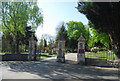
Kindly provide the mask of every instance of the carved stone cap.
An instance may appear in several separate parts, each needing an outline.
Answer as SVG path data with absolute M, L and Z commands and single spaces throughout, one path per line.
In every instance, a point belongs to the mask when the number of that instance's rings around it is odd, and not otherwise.
M 85 40 L 86 39 L 82 36 L 84 35 L 81 35 L 78 40 L 79 41 L 84 42 Z
M 65 41 L 65 37 L 62 35 L 60 35 L 58 39 L 58 41 Z

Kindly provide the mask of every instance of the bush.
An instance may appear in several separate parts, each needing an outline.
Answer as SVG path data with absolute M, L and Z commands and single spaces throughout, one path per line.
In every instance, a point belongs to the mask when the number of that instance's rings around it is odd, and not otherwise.
M 99 47 L 94 47 L 90 49 L 92 50 L 91 51 L 95 53 L 99 51 Z
M 68 50 L 65 50 L 65 53 L 70 53 L 72 51 Z
M 105 47 L 101 47 L 103 48 L 99 48 L 99 51 L 107 51 L 107 48 Z

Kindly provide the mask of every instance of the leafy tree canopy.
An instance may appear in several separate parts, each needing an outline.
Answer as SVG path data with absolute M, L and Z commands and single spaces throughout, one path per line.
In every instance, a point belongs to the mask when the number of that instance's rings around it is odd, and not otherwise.
M 120 2 L 98 2 L 100 3 L 96 2 L 78 2 L 78 8 L 77 6 L 78 11 L 86 15 L 87 18 L 94 24 L 94 28 L 100 31 L 108 33 L 110 37 L 112 46 L 115 51 L 116 54 L 119 59 L 120 57 L 120 37 L 119 33 L 120 27 L 119 28 L 120 24 L 119 22 L 120 18 L 120 12 L 119 14 L 120 6 Z
M 36 27 L 40 24 L 42 23 L 43 19 L 43 17 L 42 17 L 40 9 L 38 8 L 36 3 L 34 2 L 2 2 L 1 4 L 2 14 L 1 14 L 3 25 L 3 31 L 4 33 L 9 31 L 13 33 L 10 34 L 12 35 L 16 34 L 15 31 L 20 31 L 20 33 L 25 34 L 24 31 L 27 25 L 27 24 L 31 24 L 33 26 L 31 27 Z
M 25 32 L 26 27 L 30 24 L 31 24 L 31 26 L 35 28 L 36 27 L 42 23 L 43 22 L 43 18 L 41 12 L 41 11 L 38 7 L 36 2 L 1 2 L 0 4 L 1 10 L 1 12 L 0 17 L 2 18 L 2 22 L 3 32 L 5 35 L 8 33 L 10 34 L 11 37 L 12 35 L 13 43 L 12 45 L 16 48 L 14 49 L 16 54 L 17 52 L 18 54 L 20 39 L 21 39 L 23 38 L 20 38 L 26 35 Z
M 61 39 L 67 40 L 67 32 L 65 28 L 64 24 L 62 24 L 58 31 L 56 38 L 56 42 L 57 41 Z
M 101 33 L 96 30 L 92 27 L 93 28 L 88 29 L 92 32 L 92 36 L 89 38 L 88 45 L 90 47 L 91 47 L 95 46 L 96 45 L 94 44 L 99 42 L 103 44 L 104 46 L 109 47 L 110 42 L 108 34 L 104 33 Z
M 86 39 L 90 38 L 89 37 L 89 33 L 88 28 L 84 26 L 82 22 L 72 21 L 70 21 L 66 23 L 67 25 L 67 31 L 69 39 L 73 38 L 72 37 L 76 40 L 80 37 L 81 33 L 85 36 Z
M 77 41 L 81 34 L 85 37 L 86 41 L 86 46 L 88 44 L 89 36 L 89 30 L 88 26 L 83 25 L 83 23 L 81 22 L 74 21 L 70 21 L 66 23 L 67 28 L 67 32 L 69 41 L 68 43 L 68 47 L 73 49 L 77 49 Z

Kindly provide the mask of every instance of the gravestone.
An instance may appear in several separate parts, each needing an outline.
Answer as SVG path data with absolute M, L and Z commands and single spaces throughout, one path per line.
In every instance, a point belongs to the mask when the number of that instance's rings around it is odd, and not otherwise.
M 82 65 L 85 64 L 85 38 L 81 35 L 79 39 L 78 40 L 78 48 L 77 59 L 77 63 Z

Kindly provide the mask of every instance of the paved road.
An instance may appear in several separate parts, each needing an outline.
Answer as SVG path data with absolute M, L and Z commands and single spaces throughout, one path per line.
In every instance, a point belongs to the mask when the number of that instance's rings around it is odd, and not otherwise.
M 55 57 L 51 57 L 53 58 L 49 58 L 37 61 L 9 61 L 5 62 L 7 61 L 2 62 L 2 64 L 0 66 L 2 66 L 2 78 L 5 79 L 105 79 L 103 80 L 108 79 L 112 81 L 116 80 L 117 81 L 118 79 L 118 69 L 116 68 L 107 68 L 103 67 L 87 66 L 82 66 L 70 61 L 68 61 L 65 63 L 57 63 L 55 59 L 57 58 Z M 72 57 L 76 57 L 76 55 L 71 54 L 67 54 L 66 57 L 67 60 L 72 60 L 76 59 Z

